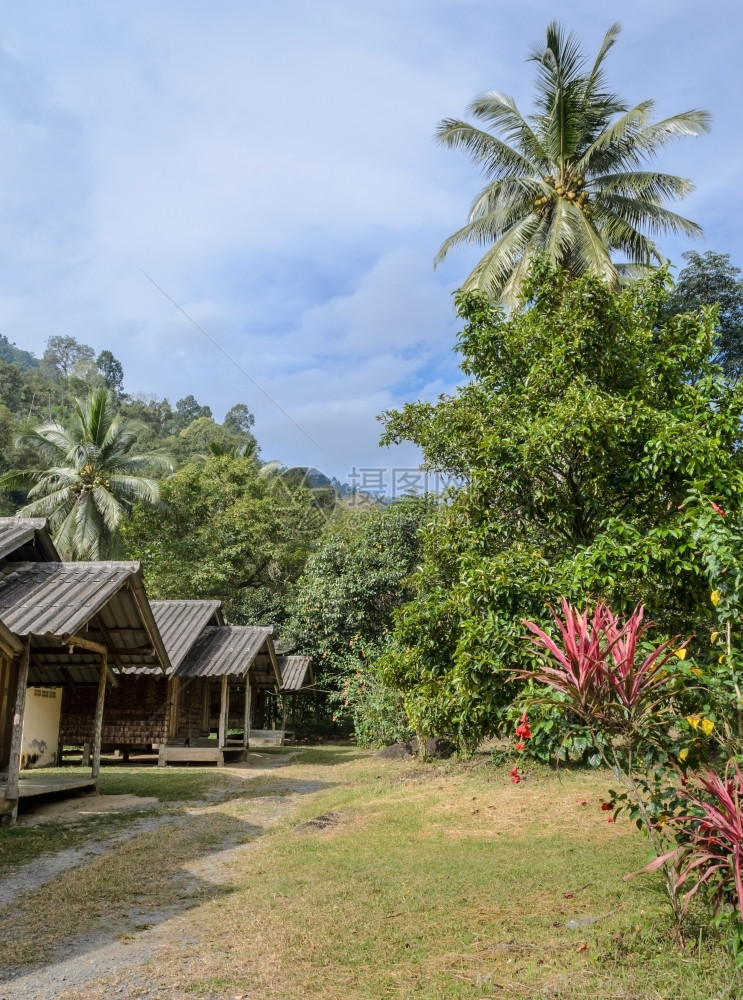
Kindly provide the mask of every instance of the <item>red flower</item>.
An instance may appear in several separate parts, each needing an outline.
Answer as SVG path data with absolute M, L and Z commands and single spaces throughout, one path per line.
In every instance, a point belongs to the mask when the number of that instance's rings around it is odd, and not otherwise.
M 518 774 L 518 765 L 517 765 L 511 770 L 510 775 L 514 776 Z
M 532 735 L 529 724 L 528 722 L 522 720 L 521 724 L 515 728 L 515 734 L 522 739 L 529 739 Z
M 511 777 L 511 781 L 514 783 L 520 783 L 522 779 L 520 775 L 516 774 Z
M 611 823 L 613 824 L 615 822 L 614 817 L 610 817 L 608 818 L 607 819 L 607 823 Z
M 714 511 L 720 515 L 723 519 L 725 516 L 725 512 L 720 506 L 713 502 L 712 501 L 711 505 Z
M 601 805 L 601 809 L 604 811 L 608 811 L 613 809 L 614 805 L 613 803 L 609 802 L 602 802 Z
M 525 749 L 525 745 L 526 744 L 521 741 L 516 744 L 515 749 L 518 751 L 522 751 Z

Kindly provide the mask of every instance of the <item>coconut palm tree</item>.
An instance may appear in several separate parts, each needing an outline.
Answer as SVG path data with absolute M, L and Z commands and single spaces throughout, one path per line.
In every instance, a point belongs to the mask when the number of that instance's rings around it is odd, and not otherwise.
M 76 399 L 71 419 L 66 423 L 50 422 L 20 437 L 15 446 L 28 446 L 37 451 L 42 469 L 9 472 L 0 478 L 0 485 L 11 489 L 30 485 L 27 505 L 18 512 L 18 516 L 48 517 L 54 540 L 63 558 L 74 560 L 96 560 L 109 554 L 115 533 L 125 514 L 136 501 L 160 506 L 158 482 L 142 475 L 149 470 L 173 468 L 172 460 L 161 454 L 132 454 L 139 429 L 137 424 L 117 414 L 112 394 L 107 389 L 98 389 L 91 392 L 87 400 Z
M 693 110 L 653 122 L 654 101 L 648 99 L 631 108 L 607 88 L 603 64 L 621 29 L 617 23 L 608 30 L 593 64 L 588 66 L 577 37 L 555 22 L 548 26 L 545 47 L 533 50 L 529 58 L 537 67 L 535 114 L 523 116 L 511 97 L 493 90 L 474 100 L 467 110 L 479 124 L 449 118 L 440 122 L 435 137 L 446 147 L 464 149 L 481 169 L 488 182 L 471 206 L 468 222 L 441 245 L 436 264 L 456 245 L 471 243 L 490 246 L 462 286 L 466 289 L 480 289 L 512 306 L 518 303 L 522 284 L 534 259 L 540 255 L 578 275 L 591 271 L 616 284 L 623 273 L 633 275 L 666 261 L 651 237 L 668 232 L 701 236 L 701 227 L 664 207 L 664 201 L 684 198 L 694 188 L 690 180 L 643 168 L 672 138 L 708 132 L 712 118 L 707 111 Z M 612 260 L 615 251 L 627 256 L 622 265 Z

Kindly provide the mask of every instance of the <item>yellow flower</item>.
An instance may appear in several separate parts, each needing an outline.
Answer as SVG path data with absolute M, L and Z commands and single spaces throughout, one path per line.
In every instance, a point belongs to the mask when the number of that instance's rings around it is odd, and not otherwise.
M 709 736 L 715 727 L 715 723 L 710 719 L 703 719 L 700 725 L 705 735 Z
M 700 668 L 695 667 L 691 667 L 689 671 L 698 676 L 702 676 L 703 672 Z
M 718 605 L 721 599 L 721 591 L 717 590 L 712 591 L 710 599 L 714 606 Z
M 696 715 L 686 717 L 686 721 L 689 723 L 692 728 L 697 729 L 702 718 L 701 713 Z
M 681 648 L 673 651 L 674 655 L 678 657 L 682 661 L 686 658 L 687 652 L 686 648 Z
M 678 755 L 679 760 L 684 761 L 687 759 L 689 751 L 688 748 L 683 748 Z

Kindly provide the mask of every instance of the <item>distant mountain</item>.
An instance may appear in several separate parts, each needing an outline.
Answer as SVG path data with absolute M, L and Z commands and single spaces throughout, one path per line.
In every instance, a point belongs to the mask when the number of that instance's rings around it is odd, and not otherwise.
M 21 370 L 25 370 L 39 366 L 39 360 L 32 354 L 15 346 L 15 344 L 11 343 L 5 335 L 0 335 L 0 360 L 8 363 L 13 364 Z

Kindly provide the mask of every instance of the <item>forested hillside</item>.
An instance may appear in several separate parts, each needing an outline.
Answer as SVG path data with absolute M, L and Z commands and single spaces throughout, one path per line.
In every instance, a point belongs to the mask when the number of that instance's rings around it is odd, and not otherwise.
M 96 353 L 70 336 L 53 336 L 40 359 L 0 337 L 0 502 L 2 513 L 49 517 L 57 546 L 67 559 L 130 558 L 141 562 L 149 595 L 154 599 L 221 599 L 227 619 L 235 624 L 274 624 L 279 648 L 312 654 L 322 689 L 338 691 L 336 708 L 327 708 L 327 717 L 354 714 L 356 703 L 344 705 L 348 679 L 355 680 L 360 665 L 367 674 L 369 654 L 385 647 L 394 611 L 409 595 L 403 583 L 418 556 L 417 529 L 432 506 L 419 500 L 389 505 L 307 467 L 286 468 L 274 457 L 262 459 L 253 416 L 245 403 L 236 401 L 219 424 L 193 394 L 174 402 L 126 390 L 124 368 L 111 351 Z M 326 715 L 323 699 L 309 706 L 316 722 Z M 384 706 L 389 695 L 379 692 Z

